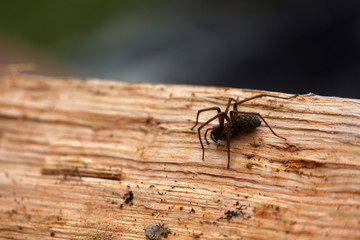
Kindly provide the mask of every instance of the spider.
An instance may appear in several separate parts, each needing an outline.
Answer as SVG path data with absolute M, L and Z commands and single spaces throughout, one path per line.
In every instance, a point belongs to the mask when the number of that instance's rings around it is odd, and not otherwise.
M 250 132 L 254 130 L 261 125 L 261 119 L 275 136 L 285 140 L 287 139 L 276 134 L 270 126 L 260 114 L 255 112 L 250 112 L 238 111 L 237 106 L 243 103 L 257 98 L 264 97 L 270 97 L 284 99 L 290 99 L 295 97 L 299 95 L 294 95 L 290 97 L 284 97 L 266 94 L 261 94 L 239 101 L 239 97 L 235 98 L 229 98 L 228 100 L 227 107 L 223 113 L 219 107 L 206 108 L 198 110 L 195 125 L 190 129 L 192 130 L 198 125 L 199 113 L 207 111 L 216 110 L 217 114 L 211 118 L 201 125 L 198 129 L 198 135 L 199 139 L 202 149 L 202 160 L 204 160 L 205 149 L 201 138 L 200 130 L 214 120 L 219 118 L 219 123 L 211 128 L 206 129 L 204 136 L 207 144 L 210 142 L 207 139 L 207 134 L 210 129 L 210 138 L 216 143 L 222 139 L 226 139 L 227 143 L 228 153 L 228 162 L 227 167 L 229 170 L 230 164 L 230 139 L 238 135 Z M 229 116 L 228 114 L 230 106 L 234 100 L 233 110 L 230 111 Z

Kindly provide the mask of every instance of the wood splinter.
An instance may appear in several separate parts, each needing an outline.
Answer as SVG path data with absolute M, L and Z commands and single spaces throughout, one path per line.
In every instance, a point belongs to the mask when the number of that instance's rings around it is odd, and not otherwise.
M 97 163 L 91 159 L 87 158 L 72 156 L 74 157 L 56 157 L 50 156 L 52 157 L 46 157 L 42 170 L 42 174 L 53 175 L 67 175 L 85 177 L 92 177 L 96 178 L 109 179 L 120 180 L 123 174 L 120 169 L 104 166 Z

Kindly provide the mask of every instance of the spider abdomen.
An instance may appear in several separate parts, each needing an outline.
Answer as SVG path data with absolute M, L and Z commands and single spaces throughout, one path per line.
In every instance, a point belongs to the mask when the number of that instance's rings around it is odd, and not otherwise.
M 234 130 L 235 130 L 237 134 L 242 133 L 250 132 L 252 131 L 261 125 L 261 121 L 259 117 L 257 115 L 247 114 L 241 114 L 243 115 L 238 115 L 234 120 L 233 124 Z

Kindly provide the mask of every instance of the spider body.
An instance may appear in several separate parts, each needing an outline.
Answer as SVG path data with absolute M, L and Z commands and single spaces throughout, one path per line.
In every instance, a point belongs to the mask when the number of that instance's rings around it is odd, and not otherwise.
M 230 132 L 230 139 L 234 137 L 242 134 L 251 132 L 261 125 L 261 121 L 259 117 L 255 115 L 249 114 L 243 114 L 239 115 L 231 122 L 224 123 L 224 127 L 220 128 L 220 124 L 215 125 L 212 129 L 210 134 L 212 140 L 217 143 L 218 140 L 223 140 L 227 139 L 228 132 Z
M 228 99 L 228 103 L 225 111 L 221 111 L 220 107 L 215 107 L 202 109 L 198 111 L 196 120 L 195 125 L 190 129 L 192 130 L 198 123 L 199 113 L 206 111 L 217 110 L 218 113 L 200 126 L 198 129 L 198 134 L 200 143 L 203 151 L 202 158 L 204 161 L 204 156 L 205 150 L 201 138 L 200 130 L 214 120 L 218 119 L 220 123 L 205 131 L 204 137 L 208 145 L 209 143 L 207 137 L 207 133 L 211 130 L 210 134 L 210 138 L 216 143 L 220 140 L 227 140 L 228 154 L 228 162 L 227 169 L 230 165 L 230 139 L 236 136 L 246 133 L 251 132 L 261 125 L 261 119 L 274 135 L 285 140 L 287 139 L 276 134 L 262 116 L 258 113 L 254 112 L 248 113 L 249 112 L 238 111 L 237 107 L 242 103 L 256 98 L 265 97 L 263 96 L 285 99 L 290 99 L 295 97 L 299 95 L 295 95 L 290 97 L 283 97 L 266 94 L 261 94 L 250 98 L 245 99 L 241 101 L 237 99 L 231 98 Z M 230 105 L 234 100 L 233 109 L 229 112 Z
M 261 125 L 261 121 L 259 117 L 257 115 L 247 114 L 242 114 L 237 116 L 232 124 L 232 125 L 236 134 L 236 135 L 244 133 L 251 132 Z

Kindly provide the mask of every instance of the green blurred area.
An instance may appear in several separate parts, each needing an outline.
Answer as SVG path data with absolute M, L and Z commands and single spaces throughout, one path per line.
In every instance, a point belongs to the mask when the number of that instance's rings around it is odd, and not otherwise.
M 57 43 L 72 37 L 82 35 L 91 30 L 97 27 L 98 24 L 114 14 L 123 14 L 131 8 L 139 3 L 135 1 L 122 1 L 110 0 L 106 1 L 96 0 L 85 0 L 63 1 L 57 0 L 53 1 L 45 0 L 27 1 L 23 0 L 21 1 L 2 1 L 0 13 L 0 29 L 26 41 L 30 42 L 35 45 L 41 46 L 50 49 L 56 46 Z
M 0 2 L 0 65 L 29 62 L 39 65 L 38 74 L 47 75 L 93 77 L 108 79 L 119 79 L 135 82 L 156 82 L 207 85 L 262 89 L 286 92 L 314 92 L 318 94 L 354 97 L 359 98 L 359 92 L 353 82 L 359 82 L 360 70 L 360 1 L 329 1 L 323 0 L 301 1 L 210 1 L 172 1 L 158 0 L 154 1 L 138 0 L 15 0 Z

